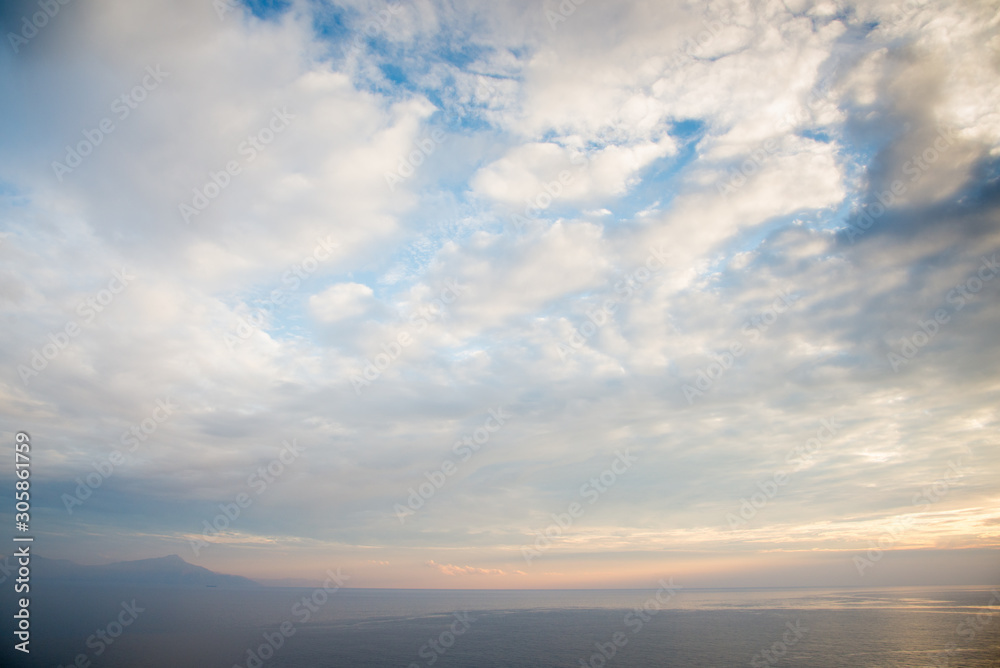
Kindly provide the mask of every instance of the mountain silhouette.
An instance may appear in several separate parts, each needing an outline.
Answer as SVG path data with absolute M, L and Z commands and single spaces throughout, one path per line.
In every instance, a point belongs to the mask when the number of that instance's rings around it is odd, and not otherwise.
M 90 566 L 63 559 L 49 559 L 33 554 L 31 558 L 32 573 L 40 579 L 53 582 L 95 584 L 136 584 L 237 587 L 260 587 L 259 583 L 240 576 L 217 573 L 203 567 L 191 564 L 176 554 L 161 557 Z M 0 556 L 0 563 L 16 564 L 15 558 Z

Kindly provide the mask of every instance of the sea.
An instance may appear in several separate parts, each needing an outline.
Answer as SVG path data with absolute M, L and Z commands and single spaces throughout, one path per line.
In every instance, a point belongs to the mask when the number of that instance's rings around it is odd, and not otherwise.
M 842 668 L 1000 668 L 1000 588 L 987 586 L 862 589 L 697 589 L 509 591 L 344 589 L 330 592 L 311 588 L 189 588 L 121 585 L 32 588 L 29 655 L 14 650 L 11 596 L 1 597 L 5 630 L 2 666 L 170 668 L 342 668 L 557 667 L 566 668 L 643 667 L 684 668 L 721 666 Z

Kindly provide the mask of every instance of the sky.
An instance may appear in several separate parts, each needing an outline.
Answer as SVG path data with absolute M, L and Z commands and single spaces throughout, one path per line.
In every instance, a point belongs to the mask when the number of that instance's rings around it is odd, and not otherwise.
M 274 584 L 313 583 L 339 567 L 357 587 L 470 588 L 648 587 L 665 577 L 685 587 L 988 584 L 1000 577 L 1000 298 L 1000 11 L 989 0 L 682 2 L 574 0 L 502 3 L 214 0 L 4 2 L 0 118 L 0 425 L 6 444 L 21 430 L 31 435 L 32 527 L 37 554 L 92 564 L 177 554 L 192 563 Z M 12 501 L 0 507 L 7 533 L 15 534 Z M 0 485 L 13 489 L 13 467 L 5 464 Z

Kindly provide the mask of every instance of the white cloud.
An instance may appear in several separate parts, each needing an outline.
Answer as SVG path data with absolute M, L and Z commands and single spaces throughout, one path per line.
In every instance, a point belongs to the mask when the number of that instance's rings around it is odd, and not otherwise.
M 371 308 L 373 301 L 373 290 L 366 285 L 355 283 L 334 284 L 322 292 L 309 297 L 309 305 L 314 315 L 323 322 L 334 322 L 354 318 L 365 313 Z

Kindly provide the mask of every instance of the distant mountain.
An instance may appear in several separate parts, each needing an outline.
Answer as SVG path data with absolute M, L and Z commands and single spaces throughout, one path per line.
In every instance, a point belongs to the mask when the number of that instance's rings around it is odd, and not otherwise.
M 92 566 L 82 565 L 68 560 L 52 559 L 32 555 L 32 574 L 40 580 L 56 582 L 95 584 L 134 584 L 239 587 L 260 587 L 258 583 L 243 577 L 218 573 L 189 563 L 177 555 Z M 1 556 L 0 561 L 6 561 Z

